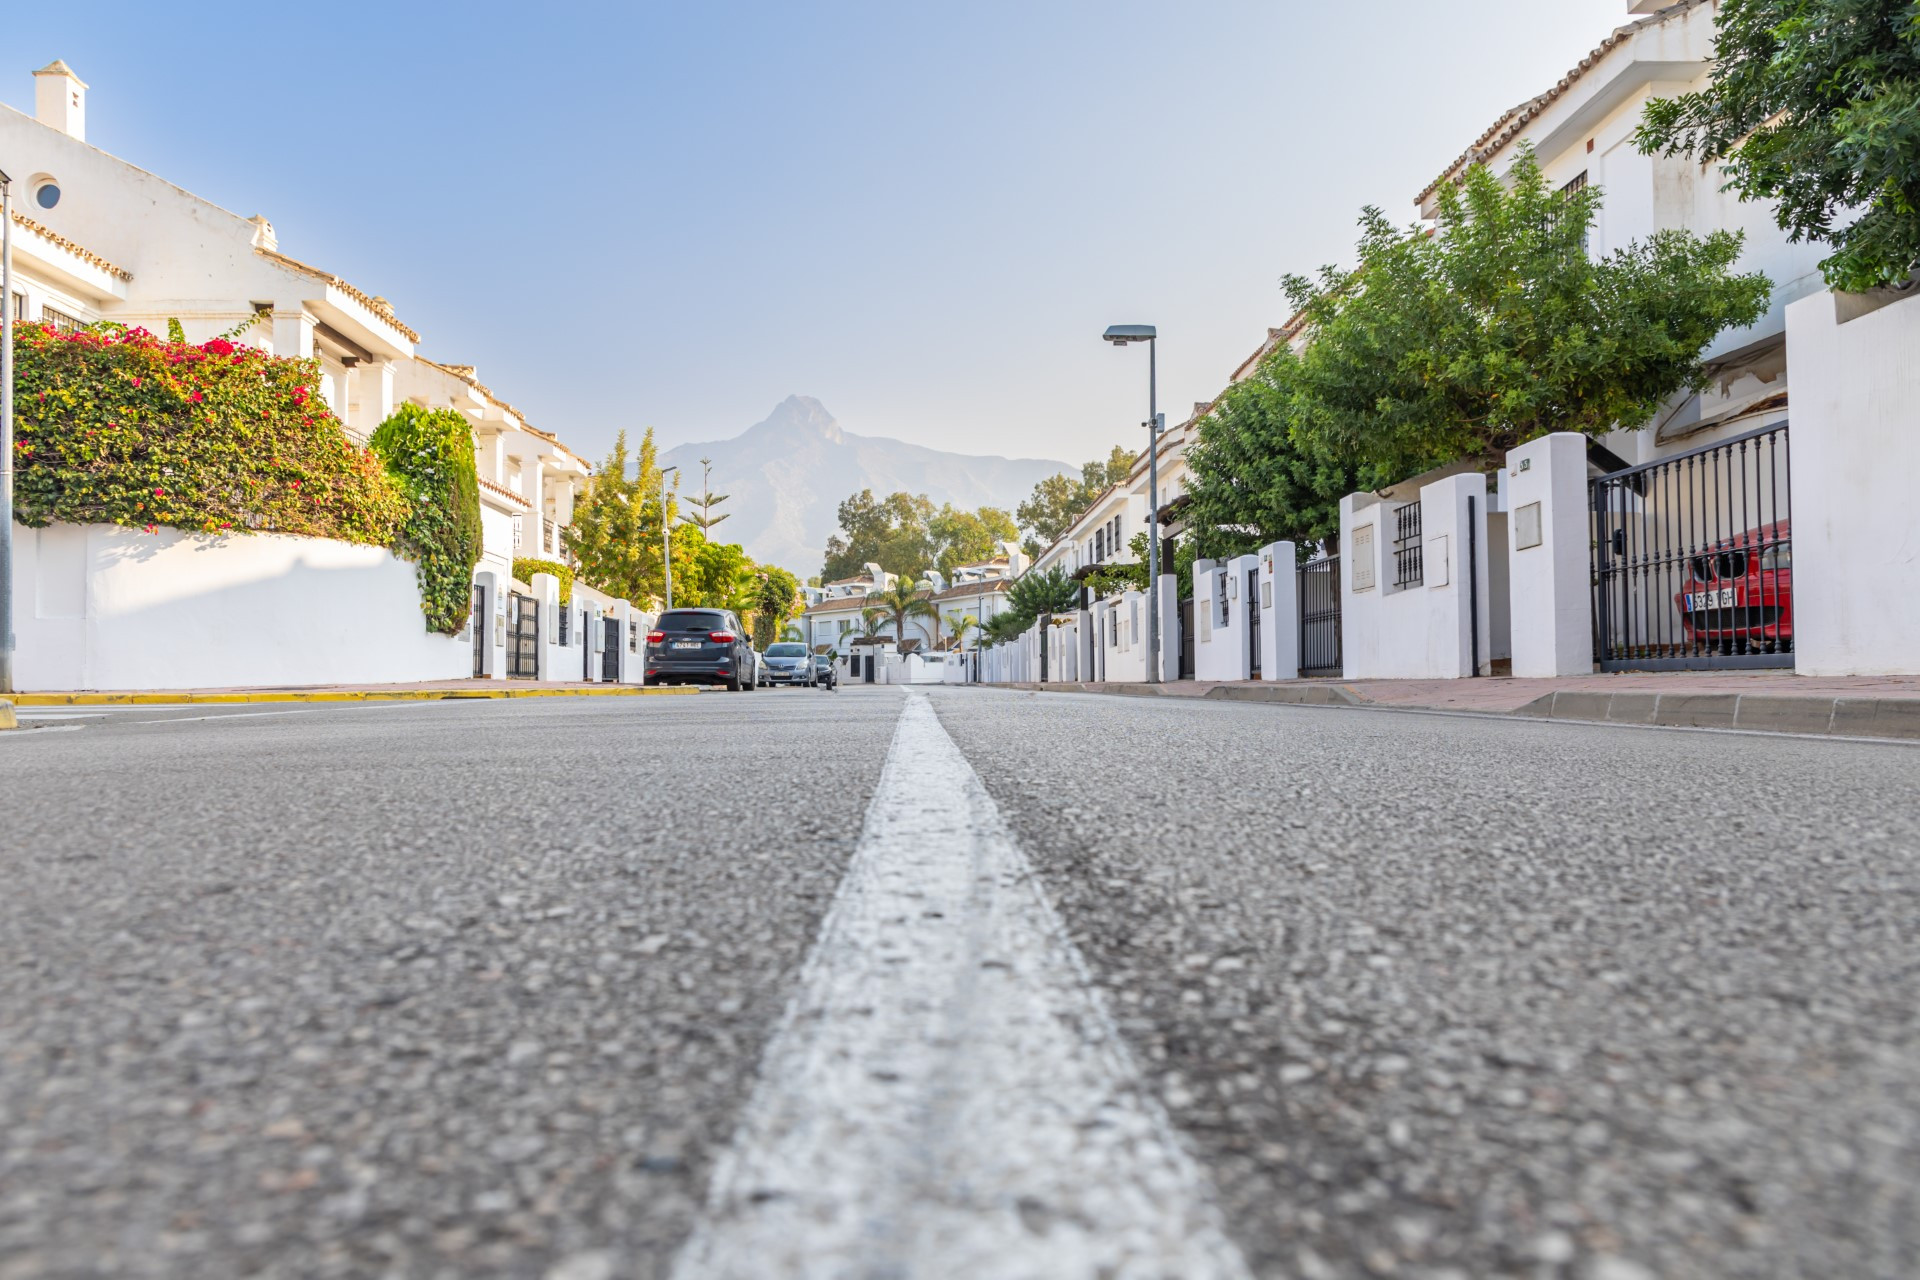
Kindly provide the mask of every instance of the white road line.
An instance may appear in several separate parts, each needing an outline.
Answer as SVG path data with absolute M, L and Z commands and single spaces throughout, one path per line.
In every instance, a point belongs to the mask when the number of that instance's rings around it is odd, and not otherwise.
M 763 1277 L 1060 1279 L 1122 1277 L 1240 1280 L 1250 1272 L 1225 1230 L 1208 1178 L 1184 1149 L 1117 1033 L 1100 993 L 990 797 L 922 694 L 909 693 L 856 851 L 768 1051 L 731 1146 L 717 1162 L 704 1216 L 674 1265 L 674 1280 L 758 1280 Z
M 168 724 L 188 723 L 200 721 L 267 716 L 276 716 L 307 713 L 315 709 L 310 707 L 270 711 L 213 713 L 195 716 L 170 717 L 165 719 L 136 721 L 131 723 L 139 725 Z

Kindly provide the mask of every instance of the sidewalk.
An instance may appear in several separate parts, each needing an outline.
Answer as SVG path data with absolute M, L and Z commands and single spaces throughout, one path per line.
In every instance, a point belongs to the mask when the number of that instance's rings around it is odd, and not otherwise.
M 1496 677 L 1449 680 L 1320 680 L 1221 682 L 1184 681 L 1158 685 L 1134 683 L 1023 683 L 1006 687 L 1029 690 L 1267 702 L 1300 705 L 1337 705 L 1479 713 L 1548 719 L 1920 740 L 1920 676 L 1798 677 L 1783 671 L 1600 674 L 1557 678 Z
M 450 681 L 382 684 L 99 691 L 42 691 L 0 695 L 0 701 L 20 706 L 50 706 L 336 702 L 403 700 L 494 699 L 567 696 L 674 696 L 700 692 L 694 687 L 649 687 L 596 683 L 471 679 Z

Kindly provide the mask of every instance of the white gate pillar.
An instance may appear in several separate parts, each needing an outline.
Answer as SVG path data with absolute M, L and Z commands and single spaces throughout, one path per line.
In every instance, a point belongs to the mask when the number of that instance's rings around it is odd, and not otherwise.
M 1506 462 L 1508 556 L 1513 676 L 1538 677 L 1587 674 L 1593 670 L 1592 606 L 1590 568 L 1590 524 L 1585 436 L 1561 431 L 1534 440 L 1508 452 Z
M 1289 541 L 1280 541 L 1263 548 L 1260 553 L 1261 661 L 1262 680 L 1294 680 L 1299 674 L 1299 638 L 1300 626 L 1296 543 Z

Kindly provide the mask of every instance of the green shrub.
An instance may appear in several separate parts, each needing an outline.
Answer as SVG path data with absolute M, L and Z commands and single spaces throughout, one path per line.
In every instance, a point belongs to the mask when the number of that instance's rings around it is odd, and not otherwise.
M 470 428 L 461 414 L 451 409 L 430 410 L 404 403 L 376 429 L 369 443 L 405 495 L 411 508 L 400 528 L 395 549 L 416 563 L 423 609 L 429 630 L 452 635 L 464 626 L 471 608 L 472 575 L 483 546 L 474 449 Z
M 512 562 L 512 576 L 522 583 L 530 583 L 533 575 L 544 572 L 554 575 L 558 581 L 559 593 L 559 603 L 564 606 L 570 603 L 571 592 L 576 570 L 562 562 L 535 558 L 515 558 Z
M 165 341 L 139 328 L 59 333 L 35 323 L 16 329 L 16 519 L 35 528 L 57 522 L 115 524 L 153 532 L 162 525 L 198 533 L 276 532 L 390 546 L 408 510 L 405 497 L 374 455 L 353 445 L 316 392 L 320 372 L 313 361 L 281 358 L 220 338 L 198 345 Z

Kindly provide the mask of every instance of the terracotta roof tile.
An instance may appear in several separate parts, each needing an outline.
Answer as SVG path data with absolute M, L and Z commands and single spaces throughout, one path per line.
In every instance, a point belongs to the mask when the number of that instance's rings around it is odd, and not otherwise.
M 1517 138 L 1527 125 L 1536 119 L 1543 110 L 1561 97 L 1590 70 L 1615 49 L 1642 30 L 1658 25 L 1700 6 L 1717 0 L 1680 0 L 1639 21 L 1618 28 L 1552 87 L 1543 93 L 1505 112 L 1442 174 L 1417 195 L 1414 202 L 1421 206 L 1445 182 L 1473 164 L 1484 164 Z
M 391 306 L 384 300 L 365 293 L 336 275 L 267 248 L 256 247 L 255 252 L 291 269 L 326 282 L 337 288 L 383 319 L 412 342 L 416 343 L 421 339 L 419 334 L 398 320 Z
M 511 499 L 522 506 L 531 509 L 531 504 L 521 495 L 510 489 L 482 477 L 477 477 L 479 486 L 490 491 Z
M 15 211 L 12 216 L 15 224 L 88 263 L 123 281 L 129 281 L 133 278 L 131 273 Z

